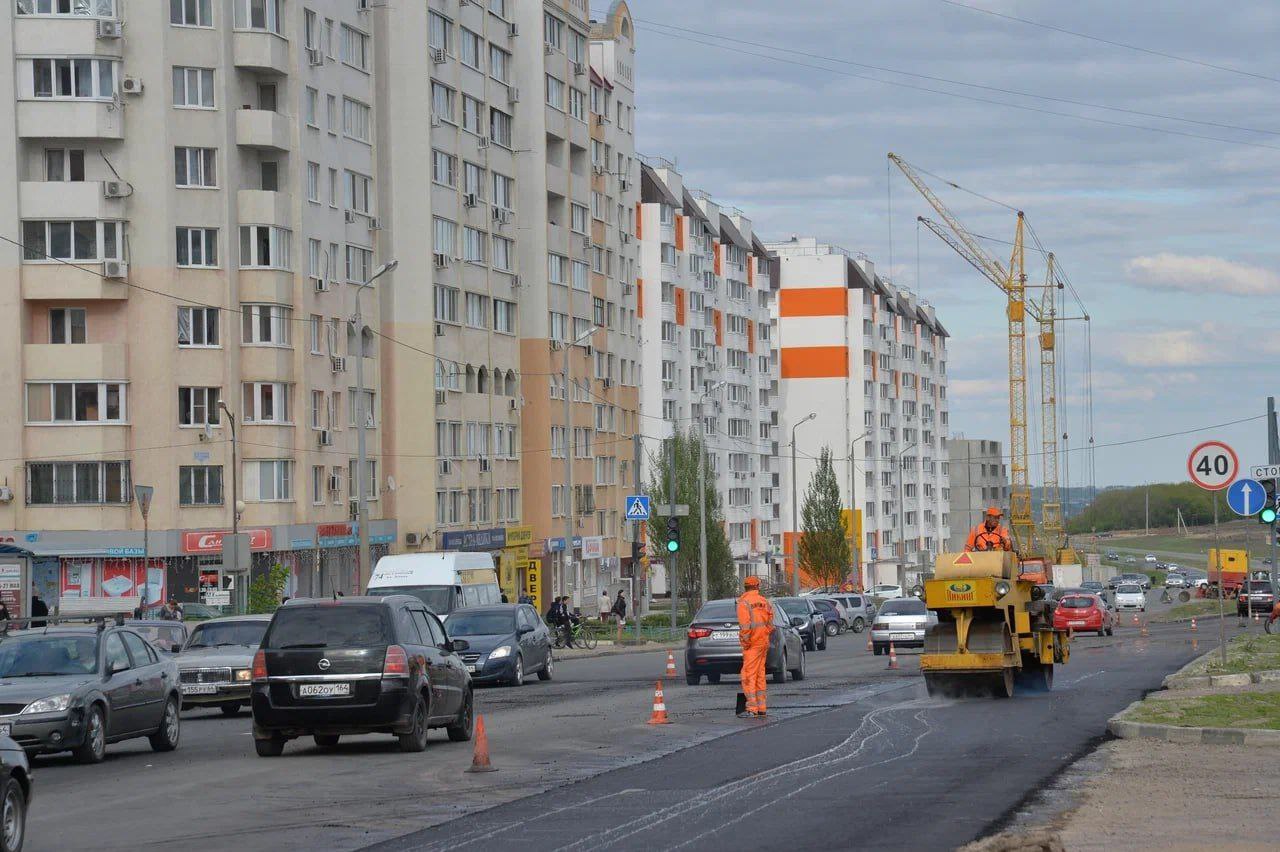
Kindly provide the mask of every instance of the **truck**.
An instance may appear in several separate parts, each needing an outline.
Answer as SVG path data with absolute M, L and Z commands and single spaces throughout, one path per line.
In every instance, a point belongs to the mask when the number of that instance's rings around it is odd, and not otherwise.
M 1210 548 L 1208 559 L 1208 585 L 1200 589 L 1201 596 L 1217 597 L 1220 593 L 1232 598 L 1238 594 L 1249 572 L 1247 551 L 1242 549 L 1228 549 Z
M 1083 574 L 1083 566 L 1078 563 L 1070 563 L 1066 564 L 1054 564 L 1053 569 L 1053 583 L 1058 588 L 1079 588 L 1084 579 Z

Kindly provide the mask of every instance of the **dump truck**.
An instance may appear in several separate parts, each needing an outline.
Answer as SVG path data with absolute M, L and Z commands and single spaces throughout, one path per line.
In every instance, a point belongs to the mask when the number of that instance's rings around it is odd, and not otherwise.
M 992 694 L 998 697 L 1012 697 L 1016 686 L 1042 692 L 1052 688 L 1055 666 L 1066 663 L 1069 657 L 1069 635 L 1053 628 L 1053 606 L 1036 583 L 1023 574 L 1021 564 L 1013 553 L 996 551 L 939 554 L 933 577 L 924 584 L 925 605 L 937 614 L 938 623 L 927 632 L 920 665 L 930 695 Z

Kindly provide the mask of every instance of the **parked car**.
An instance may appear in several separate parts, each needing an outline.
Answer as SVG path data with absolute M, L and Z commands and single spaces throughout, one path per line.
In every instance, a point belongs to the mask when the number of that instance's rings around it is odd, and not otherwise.
M 176 660 L 158 651 L 130 627 L 115 621 L 53 618 L 48 626 L 0 635 L 0 736 L 9 736 L 31 755 L 69 751 L 83 764 L 103 761 L 108 743 L 147 736 L 154 751 L 173 751 L 179 745 L 181 700 Z
M 10 738 L 0 736 L 0 849 L 4 852 L 20 852 L 24 844 L 27 813 L 32 796 L 32 780 L 29 760 L 23 748 Z
M 205 604 L 196 602 L 181 603 L 184 621 L 198 621 L 216 618 L 222 615 L 222 607 L 209 606 Z
M 1255 580 L 1246 580 L 1242 585 L 1237 600 L 1237 615 L 1242 617 L 1249 616 L 1255 613 L 1265 616 L 1269 615 L 1275 603 L 1275 598 L 1269 580 Z
M 471 647 L 460 655 L 474 683 L 502 683 L 512 686 L 523 686 L 526 675 L 536 673 L 542 681 L 552 680 L 554 670 L 552 632 L 533 607 L 525 604 L 502 604 L 494 606 L 467 608 L 458 611 L 448 620 L 448 633 L 452 637 L 465 639 Z
M 827 650 L 827 636 L 825 628 L 825 618 L 810 598 L 798 597 L 783 597 L 774 599 L 786 614 L 788 622 L 795 617 L 805 618 L 806 623 L 798 629 L 808 651 Z
M 922 600 L 915 598 L 899 598 L 887 602 L 879 608 L 872 625 L 871 636 L 873 651 L 876 655 L 887 653 L 891 642 L 895 648 L 910 647 L 923 647 L 926 631 L 938 623 L 936 614 L 928 610 Z
M 1123 583 L 1115 589 L 1114 604 L 1116 610 L 1132 610 L 1145 611 L 1146 596 L 1142 586 L 1135 583 Z
M 1087 592 L 1100 595 L 1105 592 L 1107 587 L 1103 582 L 1097 581 L 1085 581 L 1081 583 L 1081 588 Z
M 823 617 L 825 622 L 824 627 L 827 637 L 835 636 L 847 630 L 847 621 L 839 605 L 833 599 L 814 596 L 810 598 Z
M 1079 593 L 1063 596 L 1054 612 L 1054 629 L 1071 630 L 1077 632 L 1093 631 L 1100 635 L 1113 635 L 1117 619 L 1115 614 L 1102 598 L 1093 594 Z
M 875 585 L 869 590 L 869 594 L 875 598 L 890 599 L 904 597 L 903 586 L 892 584 Z
M 1178 572 L 1171 572 L 1166 574 L 1164 586 L 1168 588 L 1177 587 L 1186 587 L 1188 583 L 1186 575 Z
M 1146 563 L 1151 564 L 1157 564 L 1159 560 L 1155 554 L 1147 553 L 1144 558 Z
M 743 658 L 740 642 L 736 599 L 709 600 L 696 613 L 687 633 L 685 656 L 686 683 L 697 686 L 704 675 L 709 683 L 717 684 L 724 674 L 738 675 L 741 671 Z M 766 671 L 776 685 L 785 682 L 788 671 L 794 680 L 803 680 L 806 674 L 805 644 L 797 627 L 797 622 L 808 624 L 810 620 L 797 616 L 793 619 L 774 601 L 774 626 L 766 659 Z
M 217 707 L 224 715 L 234 715 L 250 702 L 252 661 L 271 619 L 271 615 L 246 615 L 213 619 L 199 623 L 193 629 L 177 659 L 184 707 Z
M 452 741 L 466 741 L 472 738 L 475 714 L 471 677 L 458 654 L 470 649 L 466 639 L 450 640 L 440 619 L 417 596 L 399 595 L 290 600 L 276 611 L 254 659 L 252 669 L 253 738 L 258 756 L 280 756 L 288 739 L 310 735 L 321 748 L 336 745 L 342 735 L 380 733 L 396 735 L 402 751 L 419 752 L 426 748 L 429 728 L 444 727 Z
M 848 619 L 848 628 L 856 633 L 862 632 L 874 617 L 876 609 L 868 596 L 858 593 L 841 593 L 831 597 L 841 604 Z
M 131 620 L 126 621 L 127 625 L 146 639 L 157 649 L 171 653 L 175 653 L 181 649 L 187 640 L 189 631 L 188 627 L 183 622 L 155 619 Z

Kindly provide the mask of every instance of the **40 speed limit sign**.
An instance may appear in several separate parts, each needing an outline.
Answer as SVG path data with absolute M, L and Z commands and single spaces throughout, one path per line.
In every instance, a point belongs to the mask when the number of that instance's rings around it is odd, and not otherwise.
M 1238 457 L 1233 449 L 1227 444 L 1216 440 L 1202 443 L 1193 449 L 1188 459 L 1187 466 L 1191 480 L 1203 490 L 1218 491 L 1226 488 L 1236 479 L 1239 469 Z

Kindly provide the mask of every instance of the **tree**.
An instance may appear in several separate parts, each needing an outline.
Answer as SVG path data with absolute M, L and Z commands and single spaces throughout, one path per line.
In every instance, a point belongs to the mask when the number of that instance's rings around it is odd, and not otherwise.
M 705 464 L 706 500 L 700 510 L 698 503 L 698 461 L 701 438 L 693 431 L 687 434 L 676 433 L 673 439 L 675 446 L 675 503 L 690 506 L 690 515 L 678 519 L 681 547 L 674 560 L 666 553 L 667 517 L 654 513 L 648 523 L 650 552 L 666 565 L 669 584 L 673 577 L 681 599 L 687 602 L 698 595 L 701 580 L 698 549 L 700 517 L 706 513 L 708 599 L 731 596 L 737 592 L 736 574 L 724 524 L 723 510 L 714 485 L 715 479 L 708 457 Z M 650 454 L 650 479 L 648 490 L 654 506 L 671 502 L 668 493 L 668 447 L 665 441 L 658 452 Z
M 269 614 L 279 607 L 289 576 L 289 568 L 277 562 L 265 573 L 259 575 L 252 580 L 249 591 L 248 610 L 250 614 Z
M 830 447 L 823 447 L 817 465 L 806 491 L 801 511 L 802 535 L 799 544 L 800 566 L 825 585 L 839 585 L 846 577 L 853 562 L 848 537 L 848 531 L 843 517 L 839 486 L 832 464 L 832 453 Z

